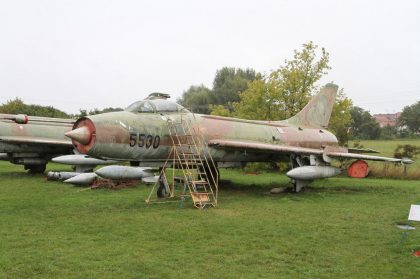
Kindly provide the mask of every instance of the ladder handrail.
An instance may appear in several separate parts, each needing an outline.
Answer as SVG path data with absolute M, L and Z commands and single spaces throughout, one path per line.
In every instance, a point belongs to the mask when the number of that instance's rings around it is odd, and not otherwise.
M 202 209 L 208 206 L 217 206 L 218 192 L 218 174 L 215 162 L 212 157 L 203 135 L 198 128 L 193 127 L 190 117 L 183 116 L 181 111 L 181 116 L 174 119 L 168 115 L 166 119 L 169 137 L 171 137 L 172 147 L 160 173 L 159 178 L 154 185 L 146 201 L 149 204 L 152 193 L 158 184 L 162 187 L 162 182 L 165 186 L 172 199 L 175 195 L 175 170 L 177 169 L 181 171 L 184 177 L 184 184 L 181 196 L 182 201 L 186 194 L 186 188 L 188 188 L 189 195 L 192 198 L 194 206 Z M 172 160 L 172 183 L 170 184 L 165 170 L 171 163 Z M 213 172 L 214 168 L 217 172 Z
M 204 157 L 204 161 L 201 155 L 201 151 L 199 147 L 204 147 L 203 142 L 198 138 L 198 134 L 195 129 L 191 129 L 191 122 L 185 119 L 181 119 L 180 123 L 175 123 L 177 122 L 168 119 L 170 134 L 175 136 L 177 140 L 177 145 L 174 140 L 173 143 L 176 148 L 178 155 L 182 155 L 184 162 L 187 162 L 186 167 L 189 172 L 188 178 L 190 178 L 194 194 L 197 193 L 197 186 L 191 176 L 191 170 L 188 162 L 195 163 L 198 171 L 198 164 L 202 167 L 204 175 L 200 173 L 198 175 L 199 179 L 208 182 L 208 190 L 205 184 L 202 186 L 207 194 L 210 189 L 210 193 L 213 198 L 215 205 L 217 204 L 217 196 L 218 188 L 217 179 L 215 179 L 212 172 L 211 173 L 212 184 L 205 170 L 206 165 L 210 171 L 210 165 L 205 155 Z M 185 155 L 185 150 L 178 134 L 178 127 L 182 128 L 181 129 L 181 133 L 184 134 L 184 143 L 187 147 L 191 157 L 189 158 Z M 216 190 L 216 194 L 215 195 L 212 185 L 213 184 Z M 180 162 L 181 168 L 184 170 L 182 162 Z M 202 205 L 200 198 L 199 200 L 200 205 Z M 181 159 L 180 156 L 178 156 L 178 159 Z M 197 154 L 197 157 L 193 156 Z M 191 139 L 191 142 L 188 140 Z M 213 160 L 214 167 L 215 165 Z M 187 177 L 188 176 L 184 174 Z
M 187 125 L 181 125 L 185 133 L 187 129 L 189 134 L 194 135 L 192 134 L 197 135 L 197 137 L 198 145 L 197 144 L 194 137 L 192 137 L 194 144 L 193 146 L 196 148 L 197 154 L 199 154 L 199 159 L 203 165 L 203 161 L 201 155 L 201 150 L 204 152 L 203 148 L 204 146 L 203 142 L 198 138 L 198 135 L 202 136 L 202 134 L 200 133 L 196 133 L 195 129 L 191 127 L 190 123 L 186 122 L 189 120 L 185 120 L 185 121 L 181 123 L 185 123 Z M 216 196 L 211 186 L 209 187 L 212 194 L 215 198 L 216 204 L 217 202 L 218 186 L 218 175 L 216 171 L 216 179 L 214 178 L 213 173 L 211 170 L 210 165 L 207 159 L 207 156 L 204 155 L 204 160 L 210 173 L 210 175 L 212 179 L 216 189 Z M 215 167 L 214 161 L 213 160 L 209 151 L 207 149 L 207 152 L 214 167 Z M 204 169 L 205 176 L 207 177 L 207 181 L 208 180 L 208 176 Z M 203 147 L 202 148 L 202 149 L 198 149 L 198 146 Z M 193 134 L 191 130 L 195 130 Z
M 197 193 L 197 188 L 194 182 L 194 178 L 192 177 L 191 164 L 190 164 L 192 160 L 186 160 L 186 156 L 179 136 L 177 130 L 176 125 L 172 125 L 172 121 L 168 121 L 169 126 L 169 130 L 175 149 L 179 164 L 181 167 L 183 173 L 186 180 L 185 183 L 187 184 L 191 196 L 195 193 Z M 199 201 L 200 207 L 204 207 L 203 206 L 201 199 Z M 174 134 L 177 140 L 177 143 L 175 143 L 174 138 Z M 183 160 L 181 159 L 181 155 L 182 153 Z

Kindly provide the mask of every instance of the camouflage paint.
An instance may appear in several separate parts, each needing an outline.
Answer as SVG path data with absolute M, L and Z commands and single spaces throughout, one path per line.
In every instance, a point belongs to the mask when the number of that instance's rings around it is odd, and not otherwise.
M 91 140 L 87 145 L 72 141 L 76 148 L 80 151 L 95 157 L 110 159 L 125 159 L 145 162 L 149 161 L 160 162 L 168 158 L 172 145 L 167 122 L 168 117 L 178 124 L 182 121 L 190 121 L 191 125 L 200 130 L 207 142 L 218 139 L 238 140 L 242 142 L 252 142 L 310 148 L 320 150 L 326 146 L 337 146 L 337 139 L 333 134 L 323 128 L 324 123 L 328 121 L 335 98 L 337 87 L 327 87 L 322 91 L 296 116 L 284 121 L 257 121 L 215 116 L 194 114 L 184 109 L 177 112 L 134 113 L 129 111 L 115 112 L 89 116 L 78 120 L 75 124 L 73 130 L 87 125 L 92 132 Z M 243 150 L 232 150 L 209 147 L 215 162 L 252 162 L 290 160 L 286 155 L 267 152 L 247 152 Z M 149 147 L 130 146 L 130 133 L 149 135 L 160 138 L 160 143 L 157 148 Z
M 71 153 L 73 148 L 70 140 L 64 135 L 67 131 L 71 130 L 74 120 L 53 118 L 37 117 L 22 115 L 18 115 L 0 114 L 0 152 L 8 155 L 1 158 L 9 161 L 13 163 L 29 165 L 38 164 L 44 164 L 54 157 L 60 155 Z

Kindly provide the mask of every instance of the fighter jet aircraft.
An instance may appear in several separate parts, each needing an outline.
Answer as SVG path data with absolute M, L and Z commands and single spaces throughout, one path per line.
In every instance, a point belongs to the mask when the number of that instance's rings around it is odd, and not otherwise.
M 339 146 L 336 136 L 327 130 L 338 87 L 333 84 L 327 84 L 309 102 L 299 113 L 289 119 L 278 121 L 267 121 L 249 120 L 218 116 L 195 114 L 176 103 L 169 101 L 167 94 L 152 94 L 144 100 L 132 104 L 124 111 L 107 113 L 79 118 L 73 126 L 73 130 L 65 133 L 72 141 L 74 146 L 78 151 L 98 158 L 137 161 L 143 166 L 161 166 L 170 155 L 173 142 L 169 128 L 167 123 L 181 123 L 187 121 L 203 135 L 205 148 L 216 163 L 216 168 L 207 170 L 216 174 L 217 168 L 224 167 L 242 166 L 248 162 L 271 162 L 286 161 L 291 162 L 292 169 L 287 174 L 292 180 L 295 191 L 299 191 L 314 179 L 329 177 L 339 174 L 341 169 L 331 166 L 332 159 L 366 160 L 411 163 L 409 159 L 400 159 L 351 153 L 351 149 Z M 208 153 L 203 152 L 203 156 Z
M 49 160 L 54 157 L 66 154 L 71 154 L 73 149 L 72 143 L 68 138 L 64 136 L 64 133 L 70 131 L 75 121 L 76 120 L 70 119 L 53 118 L 29 116 L 22 114 L 16 115 L 4 114 L 0 114 L 0 160 L 7 160 L 14 164 L 24 165 L 25 169 L 32 173 L 43 173 Z

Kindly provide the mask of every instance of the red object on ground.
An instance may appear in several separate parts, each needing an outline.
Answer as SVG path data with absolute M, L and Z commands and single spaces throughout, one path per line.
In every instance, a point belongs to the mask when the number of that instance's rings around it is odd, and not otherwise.
M 357 160 L 350 165 L 347 171 L 349 176 L 355 178 L 365 178 L 369 173 L 369 168 L 367 162 L 363 160 Z
M 416 257 L 420 257 L 420 250 L 416 250 L 418 251 L 415 251 L 411 254 Z

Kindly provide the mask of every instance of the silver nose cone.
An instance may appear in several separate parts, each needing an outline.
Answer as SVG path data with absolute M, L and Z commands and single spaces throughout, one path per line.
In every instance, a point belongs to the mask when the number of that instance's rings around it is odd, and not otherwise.
M 65 133 L 65 136 L 69 137 L 69 138 L 82 144 L 87 144 L 90 142 L 92 135 L 90 131 L 87 127 L 82 127 L 75 129 Z

